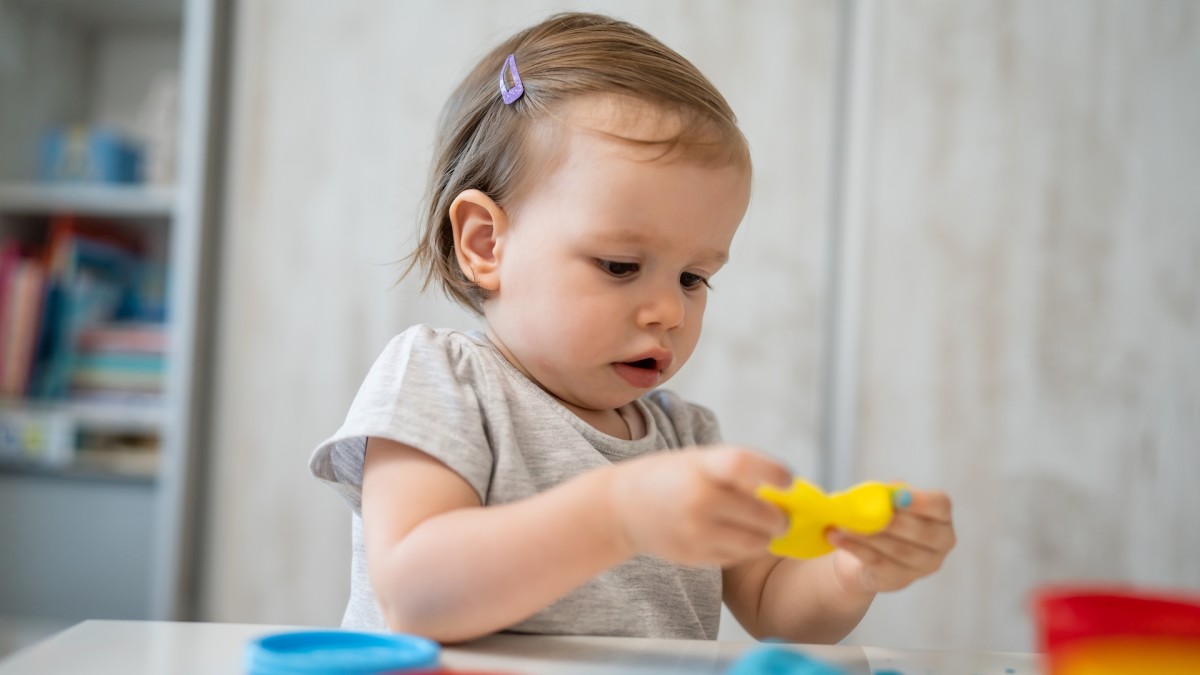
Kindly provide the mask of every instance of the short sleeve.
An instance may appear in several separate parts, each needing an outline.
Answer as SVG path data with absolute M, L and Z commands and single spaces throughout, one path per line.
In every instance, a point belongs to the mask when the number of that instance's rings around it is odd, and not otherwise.
M 494 461 L 479 393 L 486 390 L 486 371 L 480 367 L 478 350 L 470 348 L 468 335 L 451 331 L 440 331 L 417 325 L 391 340 L 373 365 L 354 399 L 342 428 L 315 449 L 309 463 L 312 474 L 338 492 L 356 512 L 360 512 L 363 463 L 367 437 L 385 438 L 417 449 L 444 463 L 469 483 L 483 501 L 487 492 Z

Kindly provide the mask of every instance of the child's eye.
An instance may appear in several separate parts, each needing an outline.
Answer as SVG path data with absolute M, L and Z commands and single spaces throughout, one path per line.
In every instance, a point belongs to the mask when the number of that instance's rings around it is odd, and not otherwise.
M 693 289 L 702 286 L 711 288 L 711 287 L 707 278 L 688 272 L 683 272 L 680 277 L 680 284 L 686 289 Z
M 598 266 L 611 275 L 615 277 L 627 277 L 637 272 L 640 268 L 638 263 L 611 261 L 602 259 L 597 261 Z

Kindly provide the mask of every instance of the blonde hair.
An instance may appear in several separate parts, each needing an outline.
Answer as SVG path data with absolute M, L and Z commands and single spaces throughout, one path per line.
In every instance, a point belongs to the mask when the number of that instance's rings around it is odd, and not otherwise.
M 748 147 L 731 108 L 714 86 L 686 59 L 638 27 L 603 15 L 563 12 L 516 34 L 488 53 L 457 87 L 442 111 L 420 241 L 408 258 L 402 278 L 418 266 L 424 270 L 423 289 L 436 280 L 449 297 L 480 315 L 485 292 L 464 275 L 457 262 L 449 206 L 463 190 L 478 189 L 503 207 L 514 198 L 528 172 L 532 130 L 539 121 L 555 117 L 565 104 L 584 95 L 613 94 L 629 97 L 675 113 L 684 122 L 674 137 L 650 141 L 706 160 L 750 167 Z M 501 68 L 512 53 L 525 93 L 511 105 L 502 102 L 499 87 Z

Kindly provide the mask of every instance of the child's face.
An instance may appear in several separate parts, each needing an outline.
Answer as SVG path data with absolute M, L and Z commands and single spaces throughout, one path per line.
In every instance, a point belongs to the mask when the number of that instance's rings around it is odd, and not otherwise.
M 749 171 L 739 166 L 709 166 L 674 154 L 661 159 L 662 147 L 640 147 L 590 130 L 613 131 L 626 138 L 660 138 L 664 123 L 675 123 L 659 114 L 630 114 L 627 102 L 622 114 L 600 106 L 576 107 L 570 119 L 583 127 L 562 130 L 562 158 L 548 174 L 538 177 L 509 210 L 509 226 L 496 247 L 498 287 L 483 304 L 490 336 L 510 360 L 535 382 L 585 419 L 624 405 L 670 379 L 691 356 L 698 340 L 709 291 L 705 283 L 722 267 L 749 200 Z

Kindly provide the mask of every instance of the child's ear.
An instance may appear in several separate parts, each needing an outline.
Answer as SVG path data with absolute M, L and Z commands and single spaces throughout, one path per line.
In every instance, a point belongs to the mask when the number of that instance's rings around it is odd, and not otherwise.
M 460 268 L 466 277 L 484 290 L 495 291 L 499 289 L 499 277 L 498 270 L 502 247 L 503 237 L 507 229 L 507 217 L 502 208 L 493 200 L 478 189 L 468 189 L 459 194 L 448 208 L 453 231 L 455 252 Z

